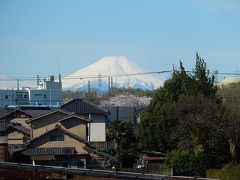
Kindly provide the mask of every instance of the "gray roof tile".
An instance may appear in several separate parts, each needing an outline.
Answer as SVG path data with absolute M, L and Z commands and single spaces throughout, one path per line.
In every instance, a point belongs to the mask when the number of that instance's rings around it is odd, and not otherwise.
M 86 100 L 82 99 L 75 99 L 61 106 L 61 109 L 71 112 L 73 112 L 80 115 L 93 114 L 107 114 L 108 112 L 102 109 L 96 105 Z
M 73 147 L 62 147 L 58 148 L 29 148 L 22 151 L 21 153 L 28 156 L 35 155 L 74 155 L 75 153 L 75 148 Z

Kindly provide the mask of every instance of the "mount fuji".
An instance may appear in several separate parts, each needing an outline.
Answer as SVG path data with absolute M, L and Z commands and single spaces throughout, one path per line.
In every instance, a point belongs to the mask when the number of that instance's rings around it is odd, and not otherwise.
M 63 89 L 68 90 L 86 90 L 90 87 L 92 89 L 97 89 L 101 91 L 108 91 L 109 86 L 116 87 L 122 87 L 129 88 L 127 87 L 135 88 L 148 89 L 150 90 L 155 89 L 163 85 L 163 80 L 160 78 L 152 74 L 144 74 L 145 72 L 134 64 L 129 61 L 126 57 L 122 56 L 108 56 L 104 57 L 95 63 L 88 66 L 73 73 L 66 77 L 62 79 L 63 85 Z

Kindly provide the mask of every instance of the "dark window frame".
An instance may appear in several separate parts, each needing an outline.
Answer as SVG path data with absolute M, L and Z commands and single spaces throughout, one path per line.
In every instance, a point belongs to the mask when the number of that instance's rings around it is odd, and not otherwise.
M 64 141 L 64 135 L 54 135 L 50 136 L 50 141 L 55 141 L 59 142 L 60 141 Z

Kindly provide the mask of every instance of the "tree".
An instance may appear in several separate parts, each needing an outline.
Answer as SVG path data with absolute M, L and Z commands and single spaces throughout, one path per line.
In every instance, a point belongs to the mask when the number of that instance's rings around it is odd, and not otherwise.
M 182 97 L 191 96 L 195 96 L 201 94 L 204 96 L 213 96 L 215 93 L 215 89 L 213 79 L 215 78 L 209 76 L 209 72 L 206 67 L 206 64 L 202 58 L 196 53 L 196 64 L 195 69 L 193 75 L 187 73 L 184 68 L 181 61 L 179 70 L 174 71 L 171 79 L 165 81 L 164 86 L 156 91 L 150 104 L 143 114 L 141 119 L 140 130 L 139 128 L 140 143 L 141 147 L 147 149 L 151 150 L 166 151 L 175 147 L 176 147 L 175 139 L 171 137 L 175 130 L 177 125 L 176 121 L 176 113 L 175 109 L 177 104 Z
M 152 150 L 161 151 L 165 152 L 169 149 L 173 148 L 174 144 L 170 140 L 171 130 L 174 129 L 175 123 L 175 118 L 174 114 L 175 104 L 181 96 L 194 94 L 195 90 L 193 86 L 194 79 L 189 75 L 186 72 L 180 61 L 180 68 L 178 71 L 174 71 L 170 80 L 165 81 L 164 87 L 160 88 L 156 91 L 150 104 L 142 114 L 141 122 L 139 130 L 140 142 L 140 146 L 145 149 Z
M 175 138 L 178 138 L 178 149 L 186 150 L 189 152 L 200 152 L 207 156 L 208 167 L 218 167 L 230 160 L 230 154 L 228 142 L 223 130 L 225 127 L 225 122 L 227 122 L 229 117 L 227 110 L 220 100 L 212 96 L 208 97 L 201 95 L 196 96 L 190 96 L 182 98 L 178 103 L 176 110 L 177 110 L 177 126 L 175 136 Z
M 115 120 L 111 122 L 110 126 L 107 131 L 107 136 L 110 140 L 111 139 L 115 140 L 116 144 L 116 151 L 118 158 L 119 162 L 123 159 L 123 156 L 127 156 L 126 151 L 124 150 L 129 149 L 131 143 L 133 143 L 137 140 L 136 139 L 133 132 L 133 124 L 129 121 L 117 120 Z M 124 143 L 124 142 L 128 144 L 128 147 L 125 148 Z M 121 162 L 120 162 L 120 166 L 121 166 Z
M 176 175 L 198 176 L 204 174 L 206 169 L 207 169 L 207 162 L 206 157 L 204 154 L 200 153 L 189 153 L 188 151 L 182 150 L 172 150 L 166 154 L 165 160 L 167 165 L 173 168 L 175 176 Z
M 224 105 L 227 107 L 228 113 L 227 117 L 229 118 L 225 122 L 223 130 L 227 139 L 228 139 L 229 146 L 232 157 L 233 163 L 239 162 L 240 160 L 240 110 L 240 84 L 238 83 L 233 83 L 226 86 L 221 86 L 221 88 L 219 88 L 217 93 L 223 100 Z
M 194 78 L 196 79 L 197 83 L 197 90 L 198 92 L 207 96 L 215 95 L 217 89 L 216 88 L 214 85 L 214 78 L 213 74 L 211 77 L 209 74 L 209 69 L 208 71 L 206 63 L 196 52 L 196 61 L 194 73 Z
M 64 91 L 63 94 L 64 100 L 67 100 L 77 98 L 83 98 L 87 100 L 96 104 L 99 104 L 100 99 L 97 95 L 97 91 L 94 89 L 93 88 L 90 92 L 80 91 Z
M 207 168 L 219 167 L 229 162 L 232 156 L 234 162 L 240 160 L 240 106 L 239 101 L 231 101 L 230 104 L 226 98 L 223 103 L 222 99 L 217 96 L 216 91 L 217 89 L 214 85 L 214 77 L 209 75 L 205 61 L 196 53 L 196 64 L 192 74 L 186 72 L 181 62 L 179 70 L 173 72 L 172 77 L 164 83 L 164 86 L 156 91 L 150 104 L 142 114 L 139 132 L 139 141 L 142 148 L 148 150 L 152 150 L 166 152 L 167 154 L 173 152 L 173 159 L 170 158 L 169 161 L 174 160 L 175 165 L 182 161 L 186 160 L 185 169 L 181 172 L 181 165 L 178 166 L 181 174 L 187 173 L 189 176 L 193 172 L 201 172 Z M 203 168 L 200 169 L 192 164 L 200 164 L 203 163 Z M 204 158 L 204 162 L 199 158 L 199 154 Z M 182 153 L 174 153 L 175 149 Z
M 193 148 L 192 150 L 196 149 L 201 147 L 202 150 L 208 149 L 214 139 L 215 135 L 221 131 L 223 126 L 223 122 L 225 121 L 225 109 L 220 101 L 219 103 L 218 100 L 212 97 L 206 97 L 202 95 L 197 96 L 188 96 L 182 97 L 179 101 L 176 109 L 177 121 L 177 126 L 176 133 L 178 137 L 180 137 L 182 142 L 186 142 L 186 144 L 180 144 L 183 146 L 189 146 L 190 143 Z
M 228 139 L 230 151 L 233 159 L 233 163 L 239 162 L 240 158 L 240 104 L 239 102 L 235 102 L 231 101 L 227 104 L 228 112 L 228 117 L 227 121 L 225 121 L 223 130 L 225 134 L 227 139 Z

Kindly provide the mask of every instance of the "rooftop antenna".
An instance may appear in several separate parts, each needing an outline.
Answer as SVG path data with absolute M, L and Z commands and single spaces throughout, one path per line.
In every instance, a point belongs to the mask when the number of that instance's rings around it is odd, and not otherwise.
M 88 93 L 90 93 L 90 88 L 91 90 L 90 85 L 90 80 L 88 80 Z
M 17 90 L 19 90 L 19 79 L 17 79 Z
M 59 82 L 61 82 L 61 78 L 60 67 L 60 61 L 58 61 L 58 70 L 59 78 Z

